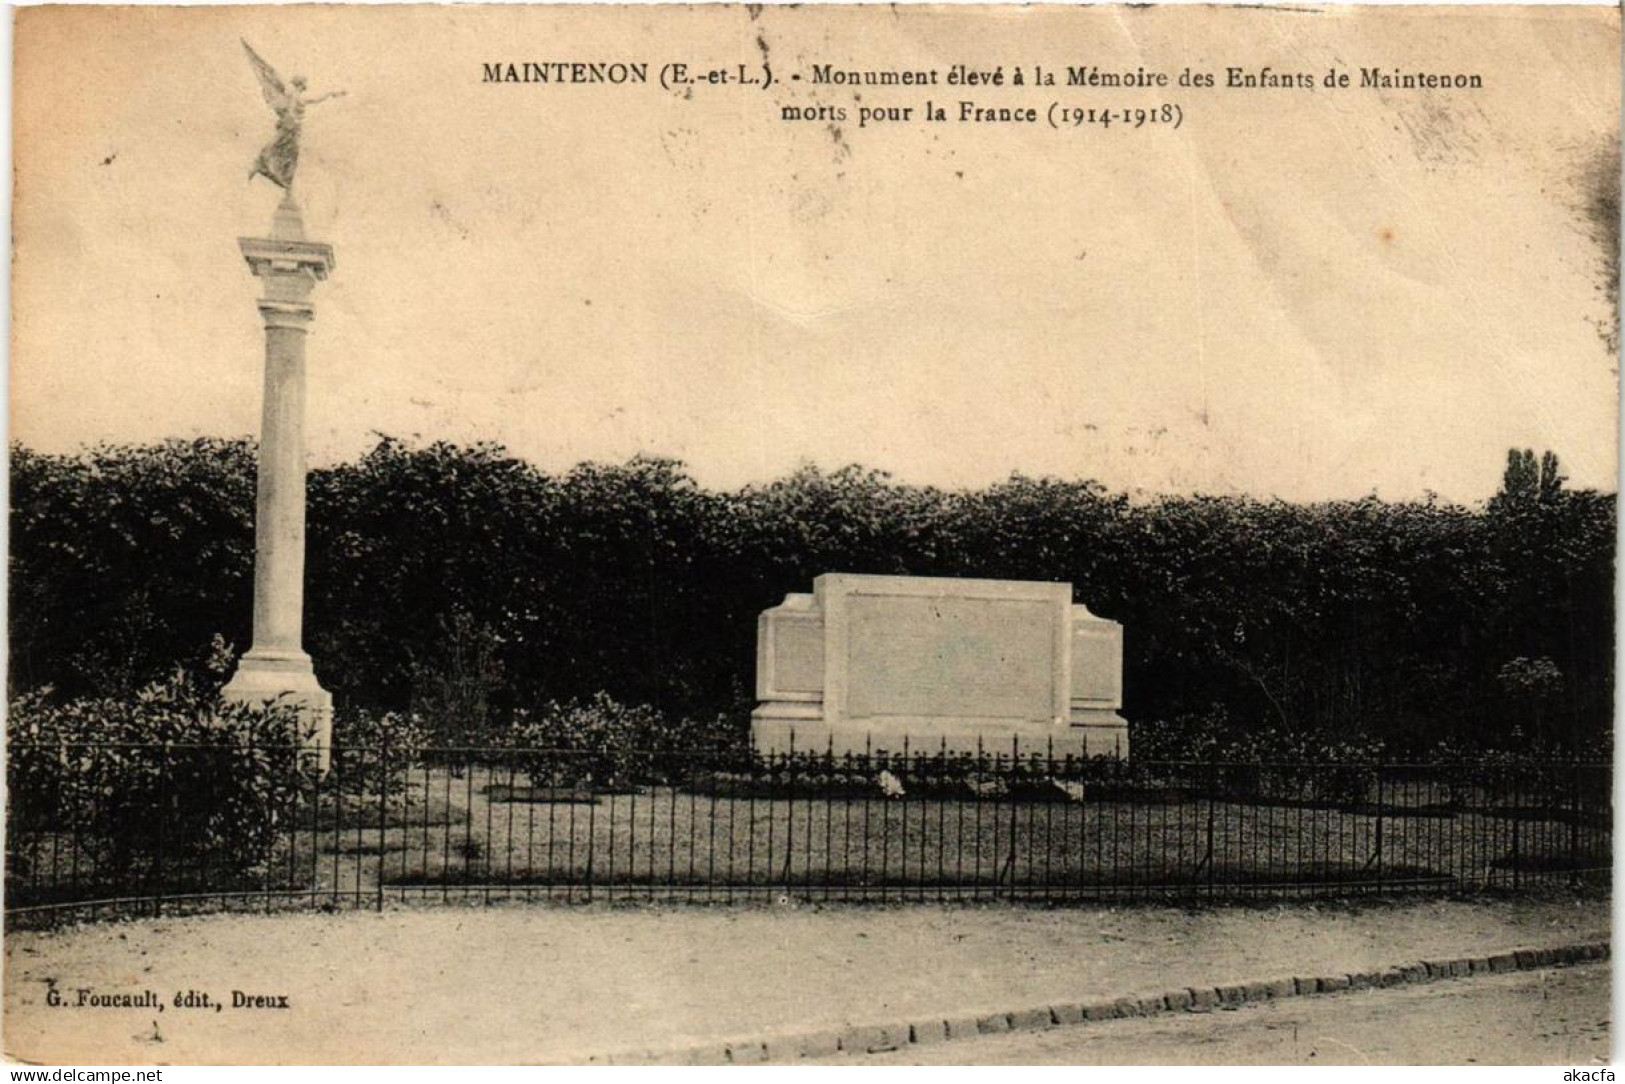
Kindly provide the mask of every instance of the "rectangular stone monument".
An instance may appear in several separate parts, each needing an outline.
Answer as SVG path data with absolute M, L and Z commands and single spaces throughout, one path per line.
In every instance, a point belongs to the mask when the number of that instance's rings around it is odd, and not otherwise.
M 1122 627 L 1072 603 L 1072 586 L 1061 583 L 829 573 L 815 578 L 813 594 L 793 594 L 758 617 L 757 707 L 752 716 L 752 736 L 758 751 L 857 752 L 902 752 L 905 736 L 910 751 L 1010 753 L 1015 740 L 1023 753 L 1128 756 L 1127 724 L 1121 715 Z

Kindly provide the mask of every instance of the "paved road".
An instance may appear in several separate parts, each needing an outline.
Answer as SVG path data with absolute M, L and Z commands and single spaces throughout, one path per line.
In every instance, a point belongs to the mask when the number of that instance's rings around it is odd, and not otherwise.
M 1236 1010 L 1117 1021 L 947 1043 L 837 1062 L 875 1064 L 1556 1064 L 1582 1066 L 1609 1059 L 1610 969 L 1604 964 L 1498 975 L 1418 986 L 1366 991 L 1245 1006 Z

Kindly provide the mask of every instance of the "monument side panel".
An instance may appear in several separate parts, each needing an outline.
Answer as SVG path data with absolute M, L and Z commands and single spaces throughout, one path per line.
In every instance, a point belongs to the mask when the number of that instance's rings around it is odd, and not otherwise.
M 799 747 L 805 749 L 815 746 L 823 716 L 824 631 L 822 618 L 811 595 L 792 594 L 779 606 L 762 612 L 758 618 L 756 691 L 758 704 L 752 713 L 751 731 L 753 743 L 760 752 L 784 752 Z
M 1072 700 L 1090 707 L 1117 708 L 1121 703 L 1121 685 L 1123 657 L 1122 630 L 1116 623 L 1091 620 L 1075 623 L 1073 630 Z
M 824 687 L 824 634 L 822 617 L 814 608 L 800 604 L 800 600 L 810 601 L 810 596 L 792 596 L 785 605 L 763 612 L 758 625 L 758 699 L 821 699 Z

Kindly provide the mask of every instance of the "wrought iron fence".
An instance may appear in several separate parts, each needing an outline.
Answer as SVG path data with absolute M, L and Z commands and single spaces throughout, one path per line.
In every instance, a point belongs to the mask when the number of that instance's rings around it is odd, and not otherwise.
M 1161 762 L 1056 758 L 1043 751 L 848 755 L 613 749 L 335 747 L 325 774 L 309 749 L 236 746 L 13 744 L 8 747 L 6 906 L 8 923 L 202 906 L 316 904 L 379 907 L 392 900 L 808 899 L 858 901 L 1218 899 L 1472 890 L 1607 882 L 1611 867 L 1611 768 L 1600 763 L 1412 764 Z

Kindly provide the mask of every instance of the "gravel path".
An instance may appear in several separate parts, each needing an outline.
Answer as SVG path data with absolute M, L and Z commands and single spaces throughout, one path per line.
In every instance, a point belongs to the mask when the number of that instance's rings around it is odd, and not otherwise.
M 5 1044 L 13 1058 L 54 1063 L 493 1063 L 578 1061 L 591 1054 L 636 1047 L 673 1048 L 710 1040 L 937 1014 L 986 1011 L 1146 989 L 1387 964 L 1406 959 L 1604 938 L 1610 929 L 1607 901 L 1523 898 L 1489 901 L 1414 901 L 1187 910 L 1149 907 L 1048 910 L 1005 907 L 772 908 L 424 907 L 374 913 L 223 915 L 83 926 L 54 933 L 13 933 L 6 938 Z M 150 989 L 166 1007 L 75 1007 L 79 989 L 134 997 Z M 231 1008 L 232 990 L 289 999 L 287 1009 Z M 210 996 L 208 1009 L 179 1008 L 174 997 L 189 990 Z M 68 1005 L 47 1004 L 53 986 Z

